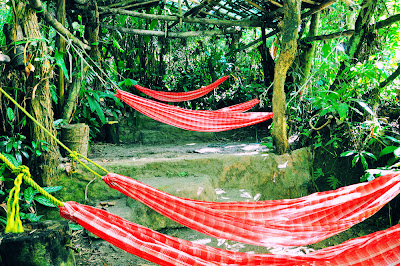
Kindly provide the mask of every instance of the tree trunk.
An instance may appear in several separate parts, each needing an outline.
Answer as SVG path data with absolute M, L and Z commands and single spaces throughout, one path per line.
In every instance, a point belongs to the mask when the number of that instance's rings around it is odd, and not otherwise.
M 304 90 L 303 86 L 305 85 L 308 79 L 311 72 L 314 57 L 315 49 L 315 42 L 313 42 L 309 45 L 308 49 L 305 50 L 301 59 L 301 71 L 302 75 L 299 86 Z M 318 27 L 320 16 L 320 11 L 312 16 L 311 20 L 309 33 L 307 37 L 313 37 L 317 35 L 318 33 Z
M 33 95 L 30 95 L 31 101 L 31 115 L 36 118 L 40 124 L 44 126 L 52 135 L 56 136 L 56 131 L 54 127 L 53 109 L 52 108 L 51 95 L 49 85 L 49 72 L 48 63 L 45 59 L 36 61 L 33 58 L 32 63 L 34 63 L 35 71 L 29 75 L 29 78 L 26 83 L 28 87 L 26 91 L 28 91 Z M 43 131 L 40 127 L 35 124 L 32 124 L 31 131 L 33 140 L 37 143 L 42 140 L 46 141 L 49 145 L 49 151 L 38 157 L 36 163 L 33 165 L 36 167 L 35 171 L 40 179 L 38 181 L 44 185 L 51 185 L 51 180 L 55 177 L 60 155 L 57 143 Z M 28 40 L 35 39 L 37 42 L 37 47 L 29 47 L 33 49 L 32 54 L 34 58 L 44 58 L 44 56 L 47 52 L 47 46 L 45 42 L 39 41 L 41 38 L 36 12 L 23 4 L 19 4 L 19 8 L 22 18 L 24 31 Z
M 64 74 L 63 70 L 59 67 L 58 68 L 58 89 L 59 99 L 58 112 L 60 112 L 63 105 L 64 105 L 65 93 L 65 81 Z M 60 25 L 65 26 L 66 18 L 65 0 L 57 0 L 57 20 L 62 24 Z M 62 36 L 57 35 L 56 40 L 56 46 L 61 54 L 65 53 L 66 46 L 66 42 Z
M 355 28 L 354 33 L 350 39 L 348 47 L 346 50 L 348 57 L 351 62 L 356 63 L 365 39 L 366 35 L 368 32 L 370 23 L 377 5 L 377 0 L 364 0 L 361 6 L 363 7 L 360 12 L 355 24 Z M 346 73 L 346 62 L 342 61 L 335 80 L 331 86 L 331 90 L 336 90 L 340 88 L 339 84 L 344 82 L 348 82 L 349 78 Z
M 300 0 L 284 0 L 283 9 L 284 7 L 284 16 L 282 30 L 281 52 L 277 61 L 274 74 L 273 98 L 272 102 L 274 115 L 273 118 L 273 135 L 277 153 L 282 154 L 286 152 L 288 147 L 287 127 L 286 120 L 286 96 L 284 90 L 284 88 L 287 72 L 294 60 L 296 55 L 297 47 L 298 30 L 300 23 Z

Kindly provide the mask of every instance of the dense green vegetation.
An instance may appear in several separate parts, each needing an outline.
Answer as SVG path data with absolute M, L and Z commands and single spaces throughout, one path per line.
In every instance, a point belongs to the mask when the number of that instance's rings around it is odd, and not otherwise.
M 130 85 L 138 83 L 156 90 L 183 91 L 193 90 L 208 84 L 225 75 L 231 76 L 214 94 L 183 104 L 185 108 L 200 109 L 215 109 L 257 98 L 262 101 L 255 111 L 272 111 L 273 69 L 282 48 L 281 35 L 275 35 L 267 39 L 265 48 L 262 41 L 249 45 L 262 36 L 261 28 L 237 28 L 236 32 L 223 35 L 174 38 L 127 33 L 121 29 L 164 31 L 165 21 L 145 19 L 121 14 L 99 16 L 100 29 L 94 23 L 90 11 L 69 6 L 63 10 L 57 1 L 48 1 L 45 7 L 51 15 L 62 21 L 63 15 L 54 15 L 58 12 L 64 13 L 65 28 L 92 49 L 86 51 L 75 42 L 60 36 L 48 22 L 38 14 L 39 35 L 29 37 L 27 32 L 22 40 L 7 41 L 4 32 L 0 31 L 0 50 L 7 55 L 18 45 L 22 45 L 25 55 L 25 71 L 13 69 L 10 64 L 0 64 L 0 85 L 19 102 L 35 113 L 36 117 L 48 117 L 42 122 L 55 131 L 62 123 L 84 122 L 91 127 L 91 141 L 102 140 L 101 131 L 104 124 L 120 117 L 122 113 L 133 112 L 112 95 L 117 87 L 137 93 Z M 301 22 L 296 58 L 289 71 L 285 86 L 288 136 L 294 140 L 289 149 L 309 146 L 334 160 L 350 160 L 352 166 L 364 169 L 377 168 L 394 168 L 400 161 L 399 106 L 400 88 L 399 70 L 400 52 L 400 3 L 395 0 L 359 0 L 349 5 L 343 1 L 338 1 L 320 12 L 319 18 L 307 17 Z M 28 118 L 0 94 L 0 152 L 5 154 L 16 164 L 30 164 L 43 163 L 47 166 L 52 167 L 45 157 L 52 152 L 56 154 L 52 160 L 57 161 L 58 151 L 49 151 L 49 147 L 57 147 L 50 140 L 36 132 Z M 0 0 L 0 29 L 7 24 L 29 26 L 24 24 L 28 14 L 22 1 L 10 1 Z M 316 168 L 314 177 L 327 184 L 328 189 L 352 183 L 324 169 Z M 219 27 L 201 24 L 182 23 L 170 31 L 174 32 L 212 30 Z M 146 14 L 161 15 L 176 11 L 174 6 L 162 5 L 141 10 Z M 9 175 L 2 164 L 0 168 L 0 193 L 4 196 L 10 182 Z M 33 102 L 40 98 L 39 106 L 49 100 L 51 112 L 38 109 Z M 263 131 L 271 132 L 272 125 L 264 126 Z M 264 50 L 269 54 L 267 62 L 263 58 Z M 361 181 L 372 178 L 367 172 Z M 31 63 L 35 69 L 26 69 Z M 310 64 L 311 68 L 306 70 L 305 64 Z M 52 177 L 44 178 L 43 184 Z M 315 34 L 321 39 L 312 39 Z M 324 36 L 335 33 L 335 37 Z M 47 172 L 40 175 L 52 175 Z

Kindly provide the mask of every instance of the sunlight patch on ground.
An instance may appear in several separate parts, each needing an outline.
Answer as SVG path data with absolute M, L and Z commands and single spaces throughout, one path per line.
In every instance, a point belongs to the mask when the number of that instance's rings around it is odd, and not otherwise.
M 203 148 L 201 149 L 195 150 L 195 152 L 200 153 L 214 153 L 221 152 L 221 148 Z

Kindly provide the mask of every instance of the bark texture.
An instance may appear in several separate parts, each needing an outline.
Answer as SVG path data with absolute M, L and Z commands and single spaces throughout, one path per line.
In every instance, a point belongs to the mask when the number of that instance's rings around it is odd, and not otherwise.
M 297 49 L 297 45 L 298 31 L 300 23 L 300 0 L 285 0 L 283 5 L 284 11 L 284 16 L 282 30 L 281 51 L 276 63 L 274 75 L 273 98 L 272 102 L 274 115 L 273 120 L 273 136 L 277 154 L 282 154 L 286 152 L 288 147 L 287 127 L 286 118 L 286 96 L 284 90 L 284 88 L 287 72 L 289 68 L 292 64 L 295 58 Z
M 31 108 L 30 112 L 38 121 L 42 125 L 55 136 L 56 132 L 54 126 L 53 113 L 49 83 L 49 76 L 50 74 L 47 60 L 38 60 L 40 61 L 31 60 L 34 63 L 35 71 L 29 75 L 27 82 L 27 90 L 31 99 Z M 46 141 L 49 145 L 49 151 L 41 155 L 34 164 L 35 170 L 39 179 L 39 183 L 46 186 L 51 185 L 51 181 L 55 176 L 59 161 L 60 154 L 59 153 L 58 144 L 50 137 L 38 126 L 32 123 L 31 130 L 33 141 L 38 142 L 42 140 Z M 35 11 L 27 6 L 20 4 L 19 8 L 23 23 L 25 34 L 28 40 L 35 39 L 38 43 L 36 47 L 30 47 L 33 58 L 43 58 L 47 51 L 47 46 L 45 42 L 40 41 L 41 35 L 37 18 Z

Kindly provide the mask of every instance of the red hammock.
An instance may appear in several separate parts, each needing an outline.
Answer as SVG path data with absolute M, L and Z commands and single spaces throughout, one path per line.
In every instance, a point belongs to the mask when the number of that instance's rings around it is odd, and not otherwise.
M 272 117 L 272 113 L 268 112 L 256 112 L 240 113 L 237 106 L 230 111 L 206 111 L 190 110 L 146 99 L 118 89 L 115 96 L 122 100 L 135 109 L 143 114 L 163 123 L 171 125 L 183 129 L 202 132 L 214 132 L 225 131 L 248 126 L 268 120 Z M 252 104 L 258 100 L 253 100 Z M 244 106 L 239 106 L 239 110 Z
M 201 88 L 193 91 L 183 92 L 169 92 L 157 91 L 146 88 L 139 85 L 132 85 L 136 88 L 145 94 L 154 98 L 161 101 L 172 102 L 176 102 L 187 101 L 195 99 L 205 95 L 216 88 L 217 87 L 222 83 L 229 78 L 229 76 L 225 76 L 207 86 Z
M 152 262 L 165 266 L 182 265 L 186 266 L 209 265 L 246 265 L 250 266 L 261 265 L 278 265 L 282 266 L 303 265 L 330 265 L 334 266 L 345 265 L 398 265 L 400 261 L 400 224 L 383 231 L 379 231 L 369 235 L 349 240 L 339 245 L 326 248 L 307 254 L 294 256 L 270 254 L 255 254 L 229 251 L 202 245 L 165 235 L 133 223 L 100 209 L 79 204 L 75 202 L 66 202 L 63 207 L 59 207 L 61 216 L 79 224 L 97 236 L 130 253 Z
M 220 203 L 200 201 L 177 197 L 158 190 L 131 178 L 111 173 L 103 177 L 105 183 L 124 194 L 139 201 L 165 216 L 187 227 L 216 238 L 228 239 L 254 245 L 267 246 L 281 245 L 286 246 L 298 246 L 312 244 L 344 231 L 374 214 L 400 192 L 400 173 L 394 173 L 379 177 L 372 181 L 353 185 L 326 192 L 315 193 L 301 198 L 280 200 L 274 200 L 255 202 L 234 202 Z
M 244 112 L 249 110 L 257 104 L 260 103 L 260 100 L 256 99 L 252 99 L 252 100 L 242 103 L 227 107 L 217 110 L 214 111 L 234 112 Z

